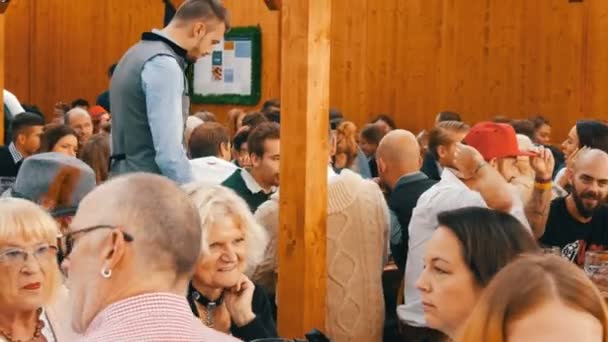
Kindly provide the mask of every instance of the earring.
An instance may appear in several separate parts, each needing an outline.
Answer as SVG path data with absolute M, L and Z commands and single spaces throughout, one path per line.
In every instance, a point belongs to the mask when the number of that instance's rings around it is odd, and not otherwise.
M 100 271 L 102 277 L 108 279 L 110 278 L 112 274 L 112 270 L 110 269 L 102 269 L 101 272 Z

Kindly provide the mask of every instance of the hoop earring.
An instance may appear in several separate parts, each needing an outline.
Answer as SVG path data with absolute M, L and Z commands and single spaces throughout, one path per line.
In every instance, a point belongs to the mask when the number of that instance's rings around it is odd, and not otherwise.
M 103 278 L 108 279 L 110 278 L 112 274 L 112 270 L 110 269 L 102 269 L 100 273 Z

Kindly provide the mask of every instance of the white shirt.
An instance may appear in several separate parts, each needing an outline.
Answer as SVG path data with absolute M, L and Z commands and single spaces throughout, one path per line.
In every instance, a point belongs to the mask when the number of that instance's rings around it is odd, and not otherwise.
M 26 111 L 24 109 L 22 106 L 16 96 L 10 92 L 6 90 L 3 90 L 3 97 L 4 105 L 6 105 L 10 113 L 13 117 Z
M 415 284 L 422 272 L 424 267 L 423 258 L 426 249 L 426 245 L 438 226 L 437 216 L 440 212 L 454 210 L 467 207 L 488 207 L 480 193 L 470 189 L 455 175 L 449 169 L 444 169 L 441 175 L 441 181 L 422 194 L 414 208 L 409 226 L 409 245 L 404 278 L 404 294 L 405 304 L 398 306 L 397 311 L 400 320 L 412 326 L 426 326 L 421 298 Z M 513 206 L 511 214 L 518 219 L 530 230 L 523 208 L 523 202 L 515 200 Z
M 189 160 L 192 167 L 193 177 L 195 181 L 203 181 L 210 184 L 218 185 L 222 183 L 239 168 L 235 164 L 214 156 L 206 157 Z

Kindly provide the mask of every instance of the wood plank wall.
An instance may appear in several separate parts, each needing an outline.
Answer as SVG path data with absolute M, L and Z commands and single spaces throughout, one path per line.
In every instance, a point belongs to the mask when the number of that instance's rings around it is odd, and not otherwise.
M 484 120 L 499 114 L 518 117 L 541 113 L 553 121 L 556 140 L 561 140 L 578 117 L 608 117 L 608 98 L 605 94 L 608 84 L 608 0 L 585 0 L 581 3 L 571 3 L 567 0 L 382 0 L 366 1 L 332 0 L 331 105 L 342 109 L 346 116 L 360 125 L 381 111 L 393 115 L 400 126 L 416 131 L 431 126 L 435 112 L 446 109 L 462 112 L 468 121 Z M 93 101 L 96 95 L 107 87 L 106 68 L 137 40 L 142 31 L 161 26 L 164 8 L 161 0 L 107 0 L 102 2 L 90 0 L 14 0 L 7 13 L 6 85 L 25 102 L 34 102 L 50 113 L 53 103 L 59 99 L 70 100 L 81 96 Z M 226 5 L 231 9 L 234 25 L 260 24 L 263 31 L 263 98 L 279 97 L 280 88 L 279 13 L 267 11 L 261 0 L 225 0 Z M 231 107 L 209 106 L 211 110 L 222 116 Z

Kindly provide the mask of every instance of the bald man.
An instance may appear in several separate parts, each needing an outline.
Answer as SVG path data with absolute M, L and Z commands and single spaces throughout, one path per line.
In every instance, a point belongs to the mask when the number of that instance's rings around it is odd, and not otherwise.
M 237 341 L 205 326 L 193 316 L 185 296 L 201 247 L 201 225 L 200 216 L 186 194 L 168 179 L 150 174 L 135 173 L 128 176 L 118 177 L 98 187 L 82 200 L 69 232 L 63 239 L 61 247 L 65 259 L 61 265 L 68 277 L 67 281 L 72 299 L 72 328 L 82 336 L 83 341 Z
M 78 139 L 79 146 L 82 147 L 88 140 L 92 136 L 94 127 L 93 124 L 92 119 L 88 111 L 80 107 L 75 107 L 67 112 L 65 116 L 65 123 L 69 126 L 76 132 Z
M 419 198 L 423 193 L 437 182 L 428 178 L 425 174 L 420 171 L 422 164 L 420 147 L 414 134 L 405 130 L 393 130 L 383 137 L 379 145 L 376 154 L 379 177 L 382 183 L 391 190 L 388 202 L 389 207 L 399 221 L 400 230 L 391 232 L 391 250 L 393 257 L 401 272 L 403 273 L 406 261 L 408 241 L 409 237 L 407 228 L 410 222 L 413 210 Z
M 606 206 L 606 199 L 608 195 L 608 154 L 600 150 L 594 149 L 586 149 L 579 152 L 574 161 L 572 168 L 567 170 L 567 176 L 572 187 L 572 192 L 567 197 L 555 199 L 551 204 L 549 215 L 544 233 L 539 241 L 548 246 L 559 246 L 562 250 L 562 255 L 566 257 L 580 265 L 584 264 L 585 252 L 589 250 L 603 250 L 608 248 L 608 206 Z

